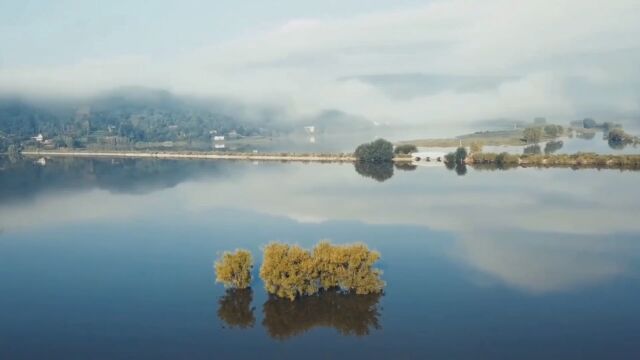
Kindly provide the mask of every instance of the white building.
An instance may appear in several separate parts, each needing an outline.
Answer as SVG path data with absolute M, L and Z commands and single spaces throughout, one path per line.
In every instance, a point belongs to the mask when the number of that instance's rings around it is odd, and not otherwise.
M 36 136 L 32 137 L 32 139 L 36 140 L 38 142 L 42 142 L 44 141 L 44 137 L 41 133 Z
M 224 141 L 225 139 L 225 137 L 223 136 L 214 136 L 213 139 L 215 141 Z
M 315 126 L 305 126 L 304 128 L 307 133 L 311 134 L 315 133 Z

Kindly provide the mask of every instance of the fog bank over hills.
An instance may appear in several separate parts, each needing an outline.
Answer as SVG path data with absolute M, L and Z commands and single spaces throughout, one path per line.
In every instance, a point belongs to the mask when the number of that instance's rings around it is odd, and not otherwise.
M 294 6 L 275 20 L 267 14 L 251 13 L 255 26 L 233 27 L 199 26 L 195 33 L 189 24 L 203 12 L 209 11 L 212 25 L 223 16 L 208 6 L 185 0 L 179 9 L 161 9 L 175 14 L 168 39 L 182 39 L 186 41 L 149 41 L 150 34 L 167 34 L 166 24 L 149 21 L 148 27 L 134 32 L 124 31 L 137 23 L 126 15 L 112 18 L 93 13 L 102 29 L 87 28 L 85 43 L 109 43 L 109 48 L 83 47 L 81 38 L 76 48 L 67 44 L 75 35 L 74 27 L 62 27 L 56 33 L 38 37 L 38 21 L 53 26 L 64 20 L 71 24 L 86 18 L 82 5 L 75 12 L 63 12 L 65 18 L 36 19 L 25 9 L 10 9 L 22 22 L 10 21 L 0 27 L 0 33 L 23 34 L 33 41 L 13 43 L 15 51 L 0 55 L 0 93 L 32 96 L 82 99 L 129 85 L 166 90 L 188 101 L 190 106 L 212 106 L 216 112 L 243 119 L 289 123 L 321 116 L 345 114 L 344 119 L 390 125 L 446 128 L 467 127 L 487 119 L 529 120 L 540 115 L 560 122 L 592 116 L 617 121 L 638 118 L 640 107 L 640 31 L 640 2 L 633 0 L 615 0 L 604 3 L 596 0 L 526 1 L 515 3 L 503 0 L 473 2 L 462 0 L 443 0 L 421 3 L 407 2 L 394 6 L 348 6 L 310 14 Z M 134 3 L 116 1 L 108 5 L 111 12 L 127 14 Z M 37 47 L 48 50 L 41 60 L 31 55 Z M 242 9 L 231 6 L 226 13 L 243 14 Z M 9 46 L 18 37 L 2 37 Z M 157 9 L 149 9 L 151 18 Z

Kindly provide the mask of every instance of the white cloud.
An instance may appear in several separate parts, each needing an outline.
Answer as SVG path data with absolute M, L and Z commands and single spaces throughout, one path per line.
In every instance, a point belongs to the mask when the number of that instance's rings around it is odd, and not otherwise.
M 268 32 L 253 34 L 225 43 L 216 44 L 171 58 L 126 57 L 80 62 L 63 66 L 0 69 L 0 88 L 25 91 L 81 93 L 121 85 L 141 85 L 165 87 L 179 92 L 236 97 L 246 102 L 273 103 L 287 107 L 293 115 L 303 115 L 328 108 L 335 108 L 380 121 L 423 123 L 467 122 L 483 118 L 508 117 L 526 118 L 538 115 L 567 118 L 589 110 L 592 99 L 606 98 L 593 105 L 615 112 L 639 111 L 637 84 L 640 80 L 637 64 L 640 57 L 640 24 L 636 18 L 640 10 L 640 2 L 632 0 L 597 1 L 593 0 L 529 1 L 514 2 L 502 0 L 476 1 L 452 0 L 433 2 L 418 8 L 366 14 L 334 20 L 294 19 Z M 437 93 L 406 98 L 391 97 L 380 87 L 355 78 L 345 82 L 340 79 L 359 75 L 413 73 L 508 77 L 495 86 L 463 94 L 443 86 Z M 575 91 L 566 86 L 568 79 L 579 77 L 592 86 L 588 90 Z

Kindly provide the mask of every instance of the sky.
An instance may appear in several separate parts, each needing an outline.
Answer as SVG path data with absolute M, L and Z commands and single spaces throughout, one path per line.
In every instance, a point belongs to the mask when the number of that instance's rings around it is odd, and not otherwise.
M 278 106 L 293 116 L 307 116 L 330 108 L 384 123 L 415 124 L 451 124 L 503 118 L 525 120 L 538 116 L 566 120 L 585 117 L 638 118 L 640 102 L 640 0 L 525 0 L 517 2 L 502 0 L 468 1 L 464 0 L 396 1 L 369 0 L 285 1 L 125 1 L 91 2 L 76 0 L 0 1 L 0 92 L 48 96 L 84 96 L 123 86 L 141 86 L 167 89 L 178 94 L 227 98 L 257 106 Z

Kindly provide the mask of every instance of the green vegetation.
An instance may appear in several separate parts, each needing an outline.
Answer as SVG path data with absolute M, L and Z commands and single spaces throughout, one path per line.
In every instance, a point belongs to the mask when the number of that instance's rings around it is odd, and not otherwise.
M 254 309 L 250 306 L 253 299 L 252 290 L 248 288 L 241 289 L 231 288 L 226 290 L 225 295 L 220 298 L 218 302 L 218 309 L 217 314 L 219 319 L 231 328 L 237 328 L 244 329 L 253 327 L 255 323 Z
M 538 143 L 544 140 L 554 139 L 564 134 L 564 127 L 560 125 L 548 124 L 544 121 L 534 121 L 534 123 L 530 123 L 528 128 L 522 129 L 518 128 L 512 130 L 480 131 L 451 138 L 437 139 L 419 139 L 400 142 L 399 144 L 412 144 L 423 147 L 457 147 L 461 145 L 463 147 L 470 147 L 471 153 L 482 152 L 482 146 L 515 146 Z
M 541 148 L 538 144 L 533 144 L 535 145 L 530 145 L 525 147 L 523 150 L 523 154 L 538 154 L 542 153 L 542 149 Z
M 523 132 L 523 137 L 524 141 L 528 144 L 532 143 L 533 144 L 537 143 L 541 141 L 543 132 L 541 127 L 529 127 L 531 128 L 526 128 Z
M 369 143 L 359 145 L 356 149 L 354 155 L 358 161 L 369 162 L 391 162 L 394 156 L 393 145 L 392 143 L 386 140 L 382 139 L 378 139 Z
M 607 137 L 608 142 L 611 147 L 615 148 L 619 148 L 623 147 L 628 144 L 637 143 L 639 142 L 638 138 L 626 133 L 623 129 L 619 128 L 613 128 L 608 132 Z
M 0 140 L 0 148 L 4 142 L 48 148 L 89 148 L 102 147 L 131 148 L 137 144 L 158 143 L 205 143 L 210 147 L 214 136 L 219 135 L 228 138 L 255 136 L 270 136 L 281 129 L 270 123 L 250 121 L 218 111 L 226 107 L 212 105 L 206 102 L 177 96 L 165 91 L 140 88 L 121 88 L 94 98 L 57 103 L 31 100 L 13 97 L 0 97 L 0 133 L 6 134 L 6 138 Z M 40 134 L 44 135 L 41 140 L 32 139 Z
M 590 118 L 585 118 L 583 121 L 583 126 L 585 129 L 596 128 L 598 125 L 596 121 L 594 119 Z
M 472 154 L 470 161 L 474 166 L 479 165 L 494 165 L 500 168 L 506 168 L 520 165 L 525 166 L 565 167 L 606 168 L 633 169 L 640 169 L 640 155 L 601 155 L 593 153 L 561 154 L 524 154 L 520 156 L 506 153 L 497 154 L 493 153 Z
M 468 154 L 464 147 L 458 147 L 455 152 L 449 153 L 444 156 L 444 162 L 447 169 L 451 170 L 455 169 L 456 173 L 459 175 L 465 175 L 467 171 L 466 165 L 466 161 Z
M 484 145 L 482 141 L 475 141 L 470 143 L 470 152 L 473 153 L 478 153 L 482 152 L 483 146 Z
M 250 286 L 251 280 L 251 271 L 253 267 L 253 260 L 250 252 L 242 249 L 238 249 L 234 253 L 228 252 L 223 253 L 222 258 L 215 262 L 216 282 L 221 282 L 227 287 L 239 289 L 244 289 Z
M 418 149 L 415 145 L 411 144 L 403 144 L 395 147 L 394 152 L 394 154 L 398 155 L 399 154 L 410 154 L 418 151 Z
M 466 149 L 463 147 L 458 147 L 455 152 L 452 152 L 445 155 L 444 159 L 445 163 L 450 164 L 464 164 L 468 154 L 467 153 Z
M 377 293 L 381 292 L 385 283 L 380 279 L 381 271 L 372 267 L 379 258 L 379 253 L 369 250 L 364 244 L 344 245 L 332 245 L 327 242 L 320 242 L 311 252 L 298 246 L 278 243 L 271 243 L 264 248 L 264 257 L 260 272 L 260 276 L 264 282 L 266 290 L 273 295 L 291 300 L 305 296 L 313 295 L 322 290 L 337 289 L 350 293 L 361 294 Z
M 563 147 L 564 144 L 563 141 L 558 140 L 560 141 L 550 141 L 545 144 L 544 151 L 545 154 L 551 154 L 559 150 Z
M 564 133 L 564 128 L 562 127 L 563 126 L 550 124 L 551 125 L 544 125 L 543 130 L 544 134 L 548 137 L 554 138 L 560 136 Z

